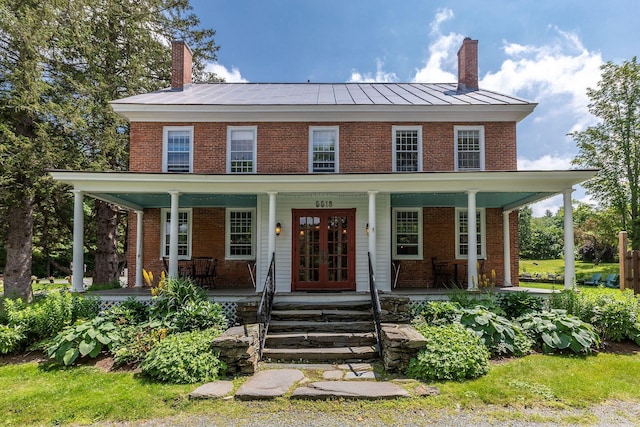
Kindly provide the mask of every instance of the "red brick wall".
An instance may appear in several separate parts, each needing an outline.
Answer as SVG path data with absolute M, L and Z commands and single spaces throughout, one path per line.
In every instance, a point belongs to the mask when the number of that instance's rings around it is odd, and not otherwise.
M 163 126 L 194 126 L 194 173 L 226 173 L 227 126 L 257 126 L 257 173 L 308 173 L 309 126 L 339 126 L 339 172 L 392 172 L 392 127 L 399 123 L 361 123 L 357 122 L 337 123 L 296 123 L 292 122 L 278 123 L 147 123 L 133 122 L 131 128 L 130 171 L 160 172 L 162 168 L 162 150 Z M 485 170 L 516 170 L 516 129 L 514 121 L 491 123 L 402 123 L 402 125 L 423 125 L 423 170 L 428 171 L 454 171 L 454 125 L 485 125 Z

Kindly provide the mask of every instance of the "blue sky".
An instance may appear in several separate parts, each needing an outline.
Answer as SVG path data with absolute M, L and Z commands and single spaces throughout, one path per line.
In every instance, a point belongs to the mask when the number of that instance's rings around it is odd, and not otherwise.
M 408 0 L 191 0 L 192 5 L 203 25 L 217 30 L 216 43 L 221 46 L 217 63 L 209 67 L 228 81 L 271 82 L 374 82 L 455 82 L 457 74 L 457 51 L 464 36 L 479 40 L 479 74 L 481 87 L 516 96 L 539 103 L 534 113 L 518 124 L 518 164 L 520 169 L 568 169 L 577 150 L 573 141 L 567 134 L 593 124 L 595 119 L 588 114 L 586 89 L 598 85 L 601 64 L 610 61 L 619 63 L 639 54 L 640 27 L 637 23 L 640 6 L 639 0 L 512 0 L 452 0 L 448 1 Z M 534 205 L 534 214 L 541 215 L 548 208 L 555 212 L 562 203 L 558 197 Z M 583 190 L 574 192 L 574 199 L 589 201 Z

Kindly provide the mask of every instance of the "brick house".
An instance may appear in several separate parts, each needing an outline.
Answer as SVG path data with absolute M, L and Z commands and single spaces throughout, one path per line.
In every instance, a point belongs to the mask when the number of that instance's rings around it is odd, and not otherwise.
M 131 122 L 129 172 L 54 171 L 52 177 L 75 187 L 74 266 L 82 265 L 82 199 L 87 196 L 109 201 L 129 210 L 128 272 L 130 285 L 142 286 L 142 267 L 157 275 L 165 268 L 175 277 L 181 264 L 203 256 L 217 259 L 217 288 L 253 288 L 259 292 L 273 258 L 275 262 L 277 291 L 283 293 L 302 291 L 369 291 L 369 256 L 379 290 L 432 288 L 456 280 L 464 287 L 473 288 L 480 268 L 486 275 L 494 269 L 498 285 L 518 285 L 517 208 L 559 194 L 565 195 L 565 253 L 573 255 L 571 195 L 573 186 L 592 177 L 595 171 L 517 171 L 516 125 L 534 110 L 536 103 L 478 88 L 478 41 L 465 39 L 458 53 L 458 83 L 441 84 L 405 83 L 191 84 L 191 50 L 182 42 L 172 43 L 172 88 L 113 101 L 113 109 Z M 573 258 L 566 256 L 565 285 L 569 285 L 574 277 Z M 81 290 L 81 275 L 76 274 L 73 289 Z

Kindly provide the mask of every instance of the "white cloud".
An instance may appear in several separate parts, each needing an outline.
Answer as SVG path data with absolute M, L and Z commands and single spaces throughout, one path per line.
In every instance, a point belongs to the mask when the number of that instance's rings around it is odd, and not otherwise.
M 571 165 L 572 157 L 564 156 L 555 156 L 547 154 L 537 159 L 529 159 L 521 157 L 517 158 L 518 170 L 563 170 L 570 169 Z
M 440 32 L 440 28 L 441 24 L 454 18 L 454 14 L 452 10 L 448 9 L 442 9 L 438 11 L 434 20 L 431 24 L 431 35 L 435 37 L 435 41 L 429 45 L 429 57 L 422 68 L 416 70 L 415 74 L 412 80 L 415 82 L 446 83 L 455 82 L 457 78 L 456 74 L 448 70 L 457 68 L 457 51 L 461 44 L 464 37 L 463 35 L 452 33 L 445 35 Z
M 384 62 L 378 58 L 376 61 L 376 72 L 374 77 L 371 73 L 362 74 L 356 70 L 353 70 L 350 77 L 349 82 L 354 83 L 372 83 L 376 82 L 381 83 L 388 83 L 398 81 L 397 75 L 394 73 L 389 73 L 384 71 Z
M 245 83 L 249 81 L 242 76 L 239 69 L 236 67 L 232 67 L 231 70 L 228 69 L 223 65 L 219 63 L 208 63 L 204 71 L 214 73 L 218 76 L 224 78 L 226 82 L 231 83 Z

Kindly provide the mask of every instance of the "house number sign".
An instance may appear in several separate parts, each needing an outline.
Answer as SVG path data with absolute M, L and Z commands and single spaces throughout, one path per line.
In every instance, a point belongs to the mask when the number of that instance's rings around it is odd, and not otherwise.
M 333 206 L 333 201 L 328 201 L 324 200 L 320 201 L 321 200 L 316 200 L 315 202 L 316 208 L 332 208 Z

